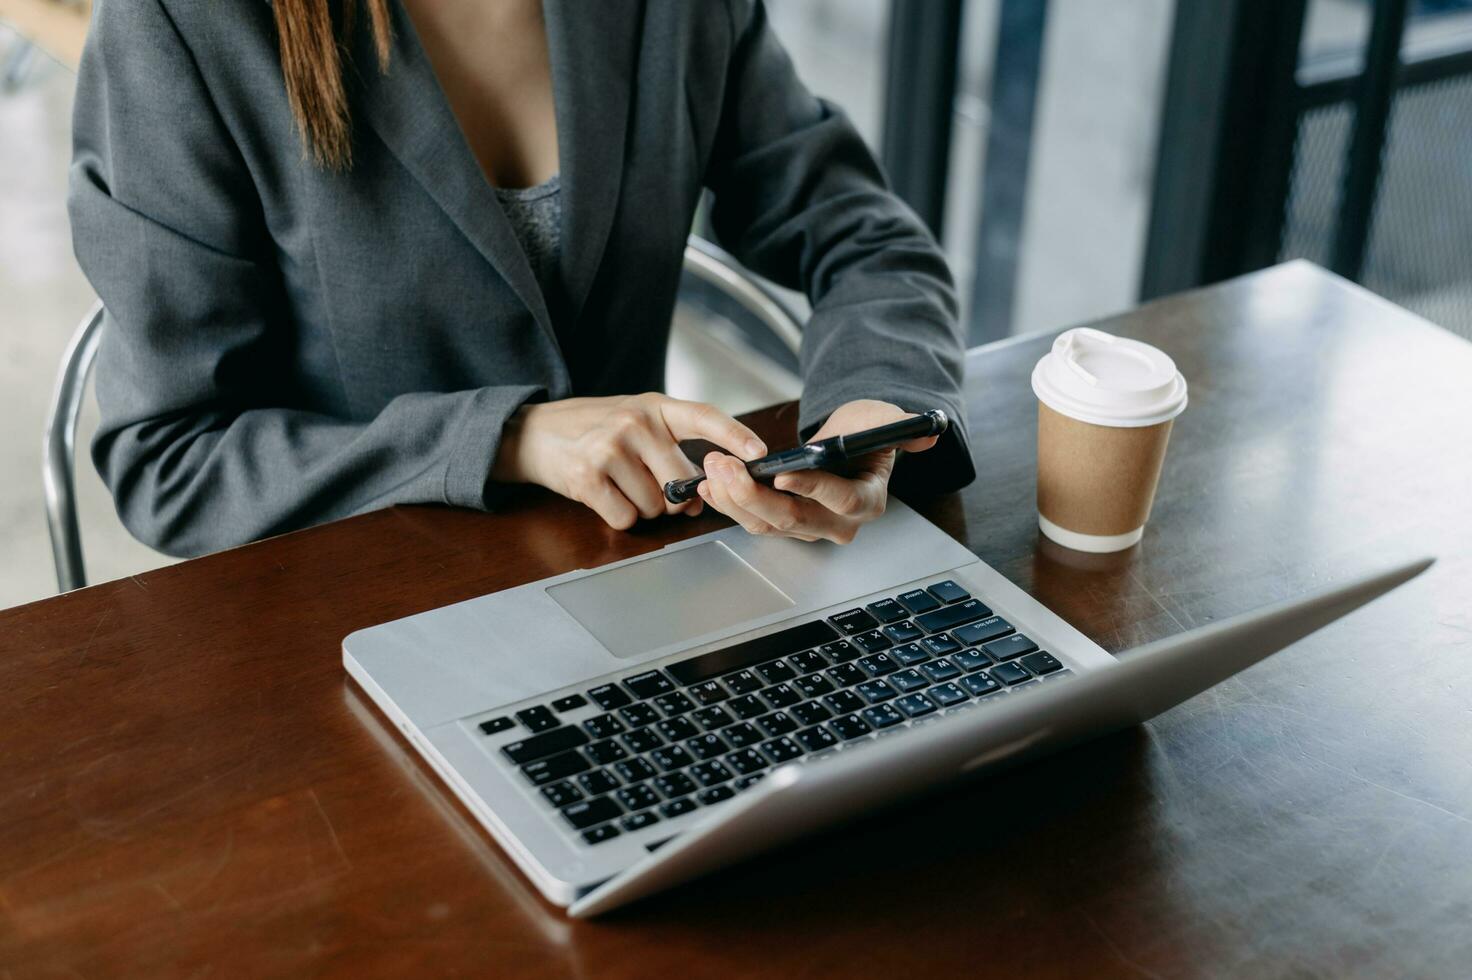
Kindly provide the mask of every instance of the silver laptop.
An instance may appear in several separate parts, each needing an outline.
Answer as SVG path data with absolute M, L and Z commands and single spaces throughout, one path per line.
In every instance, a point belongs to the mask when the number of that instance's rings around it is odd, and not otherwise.
M 345 668 L 550 901 L 579 916 L 601 913 L 912 793 L 1148 719 L 1267 656 L 1421 572 L 1431 561 L 1418 561 L 1112 657 L 898 500 L 847 547 L 753 536 L 736 526 L 669 546 L 650 555 L 558 576 L 355 632 L 342 641 Z

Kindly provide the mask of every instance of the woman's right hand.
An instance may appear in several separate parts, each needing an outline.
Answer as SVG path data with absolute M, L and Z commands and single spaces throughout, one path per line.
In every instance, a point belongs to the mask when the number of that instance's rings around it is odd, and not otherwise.
M 506 425 L 491 477 L 500 482 L 538 484 L 589 506 L 610 526 L 624 531 L 640 517 L 649 518 L 680 511 L 694 517 L 703 507 L 699 498 L 680 504 L 670 504 L 663 495 L 663 484 L 699 473 L 677 445 L 682 439 L 704 439 L 747 461 L 766 454 L 766 447 L 752 430 L 709 404 L 674 399 L 656 392 L 630 396 L 575 398 L 523 406 Z

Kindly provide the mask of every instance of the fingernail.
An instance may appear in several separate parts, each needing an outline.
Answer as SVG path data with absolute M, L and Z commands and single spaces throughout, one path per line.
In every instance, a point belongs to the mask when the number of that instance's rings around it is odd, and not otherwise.
M 755 440 L 748 440 L 744 446 L 748 459 L 756 459 L 766 454 L 766 448 L 762 442 Z

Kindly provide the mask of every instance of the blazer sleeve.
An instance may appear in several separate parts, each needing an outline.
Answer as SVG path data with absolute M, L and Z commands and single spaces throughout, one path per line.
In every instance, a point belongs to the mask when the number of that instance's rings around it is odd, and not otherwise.
M 942 252 L 919 218 L 888 189 L 882 172 L 856 130 L 838 108 L 813 96 L 803 85 L 768 22 L 762 0 L 731 0 L 733 44 L 721 115 L 706 181 L 714 197 L 710 218 L 718 239 L 754 272 L 808 295 L 814 309 L 804 332 L 800 356 L 804 382 L 799 419 L 801 436 L 808 439 L 836 407 L 861 397 L 889 401 L 911 412 L 943 407 L 954 424 L 934 450 L 902 458 L 893 479 L 900 492 L 944 492 L 969 484 L 975 475 L 967 440 L 967 419 L 961 390 L 964 356 L 954 286 Z
M 356 423 L 272 401 L 277 380 L 290 370 L 293 326 L 258 194 L 184 41 L 159 0 L 114 0 L 97 4 L 78 80 L 69 201 L 76 257 L 108 311 L 95 375 L 102 420 L 91 451 L 125 526 L 142 541 L 172 555 L 194 555 L 391 504 L 435 502 L 486 509 L 491 504 L 489 476 L 505 421 L 523 402 L 546 394 L 534 385 L 406 395 L 391 400 L 376 417 Z

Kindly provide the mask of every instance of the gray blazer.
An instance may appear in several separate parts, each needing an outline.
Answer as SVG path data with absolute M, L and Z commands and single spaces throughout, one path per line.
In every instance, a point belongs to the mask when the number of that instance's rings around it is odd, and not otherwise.
M 807 293 L 815 307 L 803 339 L 801 429 L 808 435 L 842 402 L 872 396 L 915 410 L 942 406 L 962 426 L 962 347 L 951 280 L 936 244 L 913 214 L 887 191 L 876 163 L 843 114 L 804 89 L 757 0 L 545 0 L 564 194 L 560 296 L 548 303 L 461 132 L 404 11 L 394 3 L 392 67 L 382 75 L 360 29 L 349 68 L 355 163 L 348 174 L 325 173 L 306 160 L 285 98 L 270 5 L 248 0 L 100 0 L 96 7 L 76 93 L 70 207 L 76 255 L 109 313 L 96 373 L 102 420 L 92 455 L 125 524 L 139 539 L 171 554 L 192 555 L 395 503 L 428 502 L 490 509 L 500 493 L 489 477 L 504 422 L 528 400 L 660 390 L 685 238 L 703 188 L 713 191 L 716 235 L 751 269 Z M 973 472 L 961 430 L 940 449 L 907 460 L 895 478 L 946 491 L 969 482 Z

